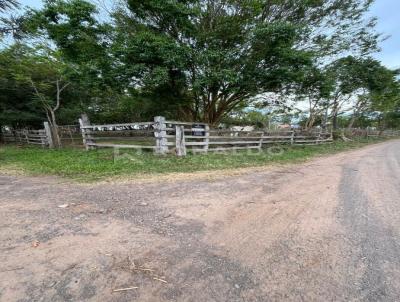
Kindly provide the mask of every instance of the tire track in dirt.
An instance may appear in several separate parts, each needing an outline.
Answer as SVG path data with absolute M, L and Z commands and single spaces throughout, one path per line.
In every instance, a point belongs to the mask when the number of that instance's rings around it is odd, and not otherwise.
M 399 189 L 399 141 L 393 141 L 311 161 L 305 164 L 274 168 L 209 180 L 195 179 L 168 182 L 160 187 L 159 183 L 105 183 L 83 186 L 47 178 L 0 176 L 0 240 L 3 244 L 0 257 L 0 301 L 134 301 L 370 301 L 381 300 L 396 301 L 400 286 L 399 244 L 400 240 Z M 134 269 L 132 261 L 139 266 L 148 268 L 167 283 L 154 280 L 151 275 Z M 138 289 L 114 293 L 112 289 L 137 285 Z M 38 247 L 31 247 L 32 240 L 41 239 Z M 69 207 L 62 209 L 57 206 L 67 203 Z
M 366 157 L 345 164 L 340 187 L 341 199 L 340 218 L 347 231 L 346 238 L 352 248 L 351 256 L 348 260 L 349 265 L 346 273 L 346 277 L 352 285 L 353 293 L 352 301 L 397 301 L 400 297 L 400 283 L 397 281 L 400 273 L 400 254 L 399 221 L 394 221 L 387 215 L 393 211 L 399 212 L 400 198 L 398 182 L 400 174 L 399 170 L 395 168 L 399 153 L 395 151 L 398 144 L 390 144 L 378 150 L 374 150 Z

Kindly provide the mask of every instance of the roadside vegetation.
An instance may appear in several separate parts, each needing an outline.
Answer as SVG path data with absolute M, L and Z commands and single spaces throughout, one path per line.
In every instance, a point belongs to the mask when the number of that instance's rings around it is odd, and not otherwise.
M 376 26 L 377 20 L 368 13 L 373 2 L 364 0 L 294 1 L 225 1 L 215 0 L 167 1 L 159 0 L 137 1 L 132 0 L 112 1 L 109 9 L 86 0 L 64 0 L 44 1 L 40 8 L 26 7 L 14 0 L 3 0 L 0 9 L 0 41 L 5 43 L 0 49 L 0 127 L 38 129 L 47 120 L 54 131 L 54 144 L 58 145 L 58 125 L 74 125 L 82 113 L 86 113 L 92 122 L 98 124 L 126 123 L 153 120 L 154 116 L 164 116 L 169 120 L 204 122 L 214 126 L 222 124 L 267 126 L 277 124 L 297 124 L 306 129 L 331 124 L 333 128 L 398 128 L 400 119 L 400 84 L 398 78 L 399 71 L 390 69 L 374 58 L 373 54 L 380 50 L 380 43 L 385 36 L 378 33 Z
M 18 0 L 0 0 L 0 132 L 28 129 L 40 129 L 46 120 L 56 148 L 63 147 L 60 126 L 76 125 L 83 112 L 94 125 L 154 121 L 154 116 L 162 116 L 171 121 L 204 122 L 211 127 L 224 129 L 239 125 L 260 129 L 299 128 L 309 130 L 315 127 L 337 131 L 346 128 L 398 129 L 400 125 L 400 70 L 390 69 L 374 57 L 386 35 L 377 32 L 375 18 L 369 14 L 373 0 L 286 1 L 156 0 L 138 1 L 132 0 L 112 1 L 109 9 L 86 0 L 49 0 L 36 7 L 23 6 Z M 53 151 L 31 148 L 3 147 L 0 152 L 0 166 L 3 171 L 18 170 L 24 173 L 57 175 L 78 179 L 100 179 L 117 175 L 153 173 L 187 172 L 257 166 L 274 163 L 286 163 L 360 146 L 368 142 L 359 141 L 350 143 L 336 142 L 328 146 L 284 147 L 283 154 L 272 154 L 266 150 L 258 155 L 240 151 L 234 155 L 210 154 L 177 158 L 173 156 L 158 157 L 146 153 L 115 161 L 112 150 L 85 151 L 69 149 Z
M 317 156 L 331 154 L 342 151 L 358 148 L 369 144 L 384 141 L 375 137 L 374 139 L 360 139 L 348 142 L 336 141 L 331 144 L 304 146 L 277 146 L 270 149 L 265 149 L 261 152 L 237 152 L 233 155 L 221 154 L 188 155 L 187 157 L 180 158 L 173 155 L 161 156 L 156 156 L 151 153 L 138 154 L 131 151 L 121 151 L 119 155 L 129 155 L 114 159 L 113 151 L 107 149 L 87 151 L 76 149 L 51 150 L 34 147 L 20 147 L 8 145 L 0 147 L 0 171 L 10 173 L 21 173 L 29 175 L 55 175 L 81 181 L 93 181 L 124 176 L 134 176 L 173 173 L 186 173 L 200 171 L 219 170 L 301 162 Z

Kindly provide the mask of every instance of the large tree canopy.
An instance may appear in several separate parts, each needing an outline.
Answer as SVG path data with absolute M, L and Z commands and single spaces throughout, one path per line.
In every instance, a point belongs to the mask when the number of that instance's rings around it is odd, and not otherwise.
M 393 110 L 396 99 L 399 95 L 398 87 L 399 83 L 397 79 L 398 71 L 389 69 L 376 60 L 370 57 L 362 57 L 346 56 L 335 61 L 328 65 L 320 67 L 314 66 L 304 71 L 307 74 L 296 91 L 296 99 L 308 102 L 309 114 L 305 126 L 308 128 L 313 126 L 317 117 L 327 123 L 328 115 L 332 118 L 334 128 L 338 128 L 338 116 L 341 114 L 351 115 L 349 122 L 348 127 L 352 127 L 355 121 L 362 116 L 363 113 L 369 113 L 373 112 L 382 114 L 388 111 Z
M 57 113 L 62 115 L 64 109 L 69 111 L 72 123 L 78 107 L 88 112 L 93 120 L 108 122 L 147 120 L 157 114 L 176 119 L 205 121 L 215 125 L 228 116 L 258 104 L 258 108 L 274 105 L 284 109 L 291 104 L 285 100 L 307 100 L 310 106 L 309 127 L 325 112 L 325 122 L 328 111 L 335 121 L 342 101 L 360 96 L 354 109 L 355 117 L 358 109 L 387 113 L 394 108 L 396 89 L 380 89 L 378 84 L 393 82 L 393 76 L 368 59 L 369 54 L 377 50 L 380 36 L 374 32 L 375 19 L 366 19 L 365 14 L 373 0 L 244 0 L 148 0 L 144 1 L 126 0 L 119 2 L 108 16 L 100 18 L 96 6 L 86 0 L 45 0 L 42 9 L 28 9 L 15 25 L 19 44 L 46 47 L 54 52 L 71 73 L 65 75 L 71 84 L 65 96 L 65 106 Z M 27 108 L 35 95 L 29 92 L 15 108 Z M 3 106 L 13 105 L 13 95 L 7 94 L 1 98 Z M 4 91 L 10 91 L 11 82 L 5 72 L 2 81 Z M 3 50 L 4 63 L 12 48 Z M 392 79 L 379 82 L 378 78 L 387 76 Z M 32 70 L 38 70 L 36 63 L 32 60 Z M 369 93 L 359 93 L 363 89 Z M 368 69 L 370 78 L 365 74 Z
M 2 12 L 15 8 L 19 5 L 19 2 L 15 0 L 0 0 L 0 12 Z
M 371 2 L 358 0 L 346 1 L 333 0 L 329 1 L 262 1 L 258 0 L 244 1 L 207 1 L 203 0 L 171 1 L 152 0 L 146 1 L 127 0 L 127 6 L 120 9 L 115 15 L 117 27 L 114 49 L 115 56 L 124 67 L 125 80 L 160 102 L 170 110 L 175 111 L 187 119 L 198 119 L 212 123 L 218 122 L 223 115 L 263 93 L 281 91 L 302 80 L 304 68 L 314 60 L 352 49 L 364 51 L 375 47 L 376 36 L 369 31 L 373 24 L 364 24 L 362 14 Z
M 389 69 L 384 66 L 378 61 L 370 57 L 362 58 L 358 58 L 351 56 L 347 56 L 336 61 L 329 66 L 329 73 L 333 78 L 335 85 L 332 91 L 330 99 L 332 106 L 333 127 L 337 128 L 337 115 L 343 106 L 350 104 L 353 111 L 353 118 L 349 126 L 351 127 L 355 119 L 365 110 L 375 108 L 380 108 L 382 112 L 387 110 L 394 102 L 393 96 L 398 95 L 398 82 L 396 78 L 398 72 Z
M 59 58 L 59 53 L 47 48 L 43 48 L 39 47 L 35 48 L 18 43 L 0 52 L 0 118 L 3 124 L 16 127 L 33 126 L 37 126 L 43 123 L 46 119 L 55 124 L 56 120 L 55 111 L 63 123 L 68 122 L 68 113 L 74 111 L 74 119 L 85 108 L 81 105 L 79 95 L 80 91 L 79 82 L 75 80 L 75 70 Z
M 0 124 L 21 128 L 30 125 L 36 126 L 40 124 L 45 117 L 45 115 L 37 105 L 34 98 L 34 94 L 28 82 L 20 81 L 15 77 L 15 69 L 20 66 L 21 58 L 26 55 L 25 47 L 20 47 L 20 45 L 16 45 L 0 52 Z

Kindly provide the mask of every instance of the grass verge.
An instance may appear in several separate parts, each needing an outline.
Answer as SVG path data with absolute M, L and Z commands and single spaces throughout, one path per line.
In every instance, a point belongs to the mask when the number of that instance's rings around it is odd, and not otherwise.
M 112 177 L 130 175 L 191 172 L 262 166 L 277 163 L 292 163 L 306 160 L 313 157 L 358 148 L 368 144 L 384 141 L 381 139 L 362 139 L 357 141 L 345 142 L 335 142 L 331 144 L 307 146 L 281 146 L 271 149 L 266 149 L 261 152 L 240 152 L 224 154 L 203 154 L 191 155 L 181 158 L 172 155 L 162 156 L 157 156 L 150 153 L 137 154 L 131 151 L 123 151 L 119 153 L 128 155 L 118 159 L 114 159 L 113 150 L 108 149 L 87 151 L 76 149 L 50 150 L 33 147 L 22 147 L 7 145 L 0 146 L 0 172 L 20 171 L 24 174 L 33 175 L 56 175 L 82 181 L 91 181 L 104 179 Z

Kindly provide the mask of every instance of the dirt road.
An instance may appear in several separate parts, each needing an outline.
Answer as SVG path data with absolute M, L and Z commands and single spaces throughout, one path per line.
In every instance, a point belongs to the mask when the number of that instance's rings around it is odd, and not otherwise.
M 158 182 L 138 183 L 79 185 L 52 178 L 37 178 L 0 176 L 0 301 L 284 301 L 400 301 L 400 141 L 391 141 L 358 150 L 318 159 L 299 165 L 271 168 L 242 175 L 226 176 L 217 180 L 197 179 L 174 181 L 162 185 Z

